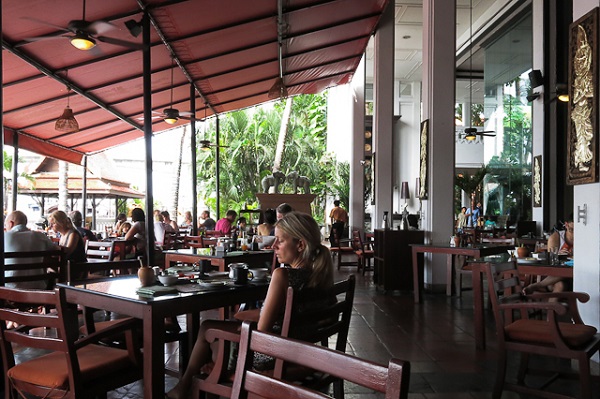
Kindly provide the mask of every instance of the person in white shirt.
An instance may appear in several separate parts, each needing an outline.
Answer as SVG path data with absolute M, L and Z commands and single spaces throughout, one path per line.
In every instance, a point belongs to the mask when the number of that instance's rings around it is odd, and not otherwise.
M 4 244 L 5 252 L 26 252 L 50 250 L 56 250 L 60 248 L 50 240 L 44 233 L 37 231 L 33 231 L 27 228 L 27 216 L 22 212 L 17 210 L 12 212 L 6 217 L 5 224 Z M 6 286 L 12 288 L 39 289 L 46 289 L 46 281 L 28 281 L 30 282 L 7 283 Z M 31 270 L 15 271 L 9 270 L 5 272 L 7 277 L 12 276 L 22 276 L 40 274 L 41 270 Z M 6 264 L 32 263 L 38 261 L 34 258 L 30 258 L 10 259 L 5 259 Z M 44 260 L 39 257 L 41 263 Z

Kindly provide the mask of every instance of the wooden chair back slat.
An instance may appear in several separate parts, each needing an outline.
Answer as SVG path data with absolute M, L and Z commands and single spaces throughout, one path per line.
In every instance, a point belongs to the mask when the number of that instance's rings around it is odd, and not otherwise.
M 250 392 L 269 399 L 282 398 L 302 399 L 307 398 L 329 398 L 327 396 L 297 385 L 280 380 L 273 376 L 259 373 L 252 370 L 253 352 L 259 352 L 278 359 L 322 372 L 384 394 L 386 399 L 399 398 L 407 398 L 410 373 L 410 363 L 394 359 L 390 361 L 387 367 L 334 350 L 293 339 L 257 331 L 255 323 L 244 322 L 241 332 L 237 369 L 242 372 L 236 372 L 231 398 L 247 398 Z
M 139 259 L 130 259 L 126 260 L 122 260 L 101 262 L 73 262 L 69 261 L 67 267 L 67 272 L 68 282 L 72 285 L 76 285 L 88 283 L 101 279 L 109 278 L 117 274 L 117 270 L 121 274 L 135 274 L 142 265 L 142 261 Z
M 105 260 L 110 261 L 114 260 L 114 245 L 113 241 L 86 241 L 86 256 L 89 261 L 95 261 L 99 260 L 101 261 Z
M 189 235 L 184 237 L 183 242 L 183 246 L 186 248 L 202 248 L 203 246 L 202 240 L 202 236 L 193 236 Z
M 64 251 L 57 249 L 58 250 L 38 251 L 6 252 L 4 254 L 5 261 L 3 275 L 4 283 L 12 283 L 16 284 L 36 281 L 45 282 L 45 289 L 51 289 L 57 281 L 65 281 L 66 275 L 65 261 L 66 257 Z

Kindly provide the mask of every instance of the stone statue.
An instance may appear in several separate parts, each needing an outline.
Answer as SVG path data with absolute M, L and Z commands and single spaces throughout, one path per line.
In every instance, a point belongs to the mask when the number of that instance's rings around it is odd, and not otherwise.
M 305 176 L 299 176 L 298 171 L 293 171 L 288 174 L 287 179 L 288 182 L 292 183 L 293 194 L 298 194 L 298 189 L 299 187 L 303 188 L 305 194 L 310 194 L 310 179 Z
M 277 171 L 272 174 L 273 175 L 268 175 L 263 178 L 261 182 L 263 187 L 264 193 L 268 193 L 271 186 L 274 186 L 274 192 L 277 193 L 279 192 L 279 186 L 285 182 L 286 177 L 284 173 Z

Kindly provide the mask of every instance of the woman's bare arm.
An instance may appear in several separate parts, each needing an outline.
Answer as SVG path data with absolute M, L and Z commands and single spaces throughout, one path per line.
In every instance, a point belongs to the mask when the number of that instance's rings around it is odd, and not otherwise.
M 275 323 L 283 311 L 285 306 L 288 284 L 288 274 L 286 269 L 279 268 L 274 271 L 259 319 L 258 326 L 258 331 L 271 331 Z

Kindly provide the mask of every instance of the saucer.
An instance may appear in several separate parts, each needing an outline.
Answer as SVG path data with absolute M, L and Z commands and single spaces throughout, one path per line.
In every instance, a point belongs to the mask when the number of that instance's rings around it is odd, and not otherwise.
M 199 281 L 198 283 L 200 287 L 204 289 L 211 290 L 225 288 L 227 287 L 227 282 L 223 281 Z

